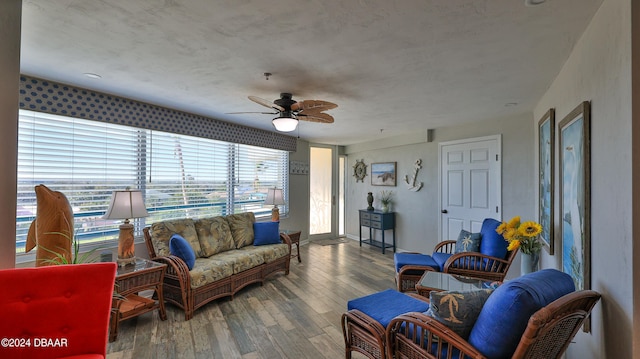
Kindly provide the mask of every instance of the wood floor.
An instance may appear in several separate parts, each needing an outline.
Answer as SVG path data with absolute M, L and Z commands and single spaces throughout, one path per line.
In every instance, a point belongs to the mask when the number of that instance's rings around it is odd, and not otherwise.
M 171 305 L 167 305 L 167 321 L 160 321 L 156 312 L 148 313 L 120 323 L 118 339 L 108 345 L 108 359 L 174 358 L 179 359 L 204 358 L 269 358 L 344 358 L 344 344 L 340 323 L 340 319 L 348 300 L 382 290 L 394 287 L 393 253 L 381 254 L 380 249 L 364 245 L 359 247 L 358 242 L 347 239 L 347 243 L 324 245 L 313 243 L 301 246 L 302 264 L 293 258 L 289 275 L 277 274 L 268 278 L 263 286 L 253 284 L 235 295 L 234 300 L 222 299 L 210 303 L 196 311 L 192 320 L 184 321 L 184 312 Z M 354 353 L 353 358 L 364 358 L 360 354 Z

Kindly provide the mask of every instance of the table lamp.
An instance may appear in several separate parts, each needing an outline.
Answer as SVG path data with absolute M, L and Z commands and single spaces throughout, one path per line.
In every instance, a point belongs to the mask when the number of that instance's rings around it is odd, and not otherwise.
M 124 219 L 124 223 L 119 226 L 118 257 L 117 262 L 120 267 L 135 262 L 134 233 L 134 226 L 129 221 L 129 219 L 139 218 L 149 216 L 140 190 L 128 190 L 114 191 L 109 207 L 103 218 L 106 219 Z
M 273 205 L 272 214 L 272 222 L 279 222 L 279 210 L 278 205 L 282 205 L 285 204 L 283 196 L 283 189 L 271 188 L 267 191 L 267 196 L 263 204 L 269 205 Z

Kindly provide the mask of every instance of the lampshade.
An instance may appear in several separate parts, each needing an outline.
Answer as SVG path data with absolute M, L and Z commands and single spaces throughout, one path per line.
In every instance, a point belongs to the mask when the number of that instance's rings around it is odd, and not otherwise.
M 103 217 L 105 219 L 126 219 L 147 217 L 148 215 L 143 199 L 141 191 L 137 190 L 125 190 L 121 191 L 114 191 L 109 207 L 106 213 Z
M 264 204 L 269 205 L 281 205 L 285 204 L 283 196 L 283 189 L 271 188 L 269 190 L 268 188 L 267 196 L 264 202 Z
M 292 117 L 279 117 L 273 119 L 272 122 L 276 130 L 282 132 L 290 132 L 295 130 L 298 124 L 298 120 Z

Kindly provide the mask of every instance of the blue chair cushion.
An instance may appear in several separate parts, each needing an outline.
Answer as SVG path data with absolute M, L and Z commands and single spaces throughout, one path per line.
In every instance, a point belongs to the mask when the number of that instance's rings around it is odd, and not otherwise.
M 472 233 L 463 229 L 460 232 L 458 237 L 456 241 L 455 249 L 455 253 L 466 252 L 479 252 L 480 245 L 481 241 L 481 233 Z
M 181 236 L 177 234 L 173 234 L 170 238 L 169 244 L 170 254 L 174 255 L 182 259 L 186 264 L 189 270 L 193 269 L 195 262 L 195 253 L 193 249 L 186 239 Z
M 275 222 L 270 221 L 268 222 L 257 222 L 253 223 L 254 237 L 254 246 L 257 246 L 271 244 L 276 244 L 281 243 L 279 229 L 279 222 L 275 221 Z
M 501 259 L 506 258 L 507 252 L 508 242 L 499 234 L 495 231 L 501 222 L 487 217 L 483 222 L 481 229 L 481 239 L 479 252 L 486 255 L 496 257 Z
M 432 255 L 434 261 L 437 263 L 438 267 L 438 271 L 444 271 L 444 265 L 448 259 L 453 255 L 449 253 L 435 252 Z
M 409 312 L 424 312 L 430 307 L 428 303 L 391 289 L 387 290 L 351 300 L 347 303 L 348 310 L 357 309 L 369 316 L 386 328 L 392 319 L 397 316 Z
M 396 273 L 398 273 L 402 267 L 407 265 L 426 266 L 433 268 L 435 270 L 440 270 L 438 264 L 431 256 L 417 253 L 394 253 L 394 260 Z M 410 271 L 406 274 L 420 274 L 423 272 L 416 273 L 412 273 Z
M 497 288 L 485 303 L 469 336 L 468 342 L 485 356 L 489 358 L 510 358 L 515 350 L 526 327 L 529 319 L 535 312 L 555 300 L 575 290 L 573 281 L 569 275 L 554 269 L 544 269 L 506 282 Z

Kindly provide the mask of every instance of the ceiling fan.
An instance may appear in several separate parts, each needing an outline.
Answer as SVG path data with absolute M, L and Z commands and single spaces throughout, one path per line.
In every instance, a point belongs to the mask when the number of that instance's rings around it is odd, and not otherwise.
M 323 112 L 324 111 L 336 108 L 336 104 L 330 102 L 319 100 L 306 100 L 298 101 L 292 100 L 292 93 L 281 93 L 279 98 L 272 102 L 255 96 L 247 96 L 250 100 L 269 108 L 277 112 L 236 112 L 232 114 L 251 113 L 257 113 L 279 115 L 271 121 L 277 130 L 283 132 L 289 132 L 295 130 L 299 120 L 302 120 L 321 123 L 333 123 L 334 119 L 332 116 Z

